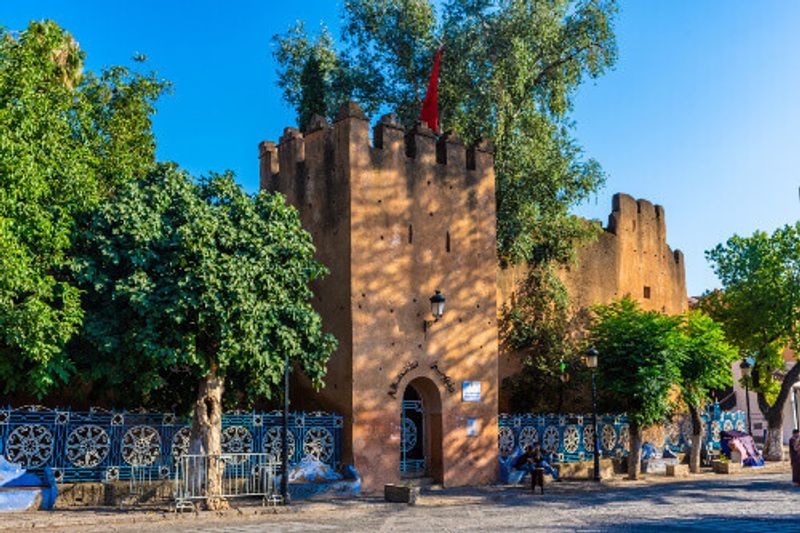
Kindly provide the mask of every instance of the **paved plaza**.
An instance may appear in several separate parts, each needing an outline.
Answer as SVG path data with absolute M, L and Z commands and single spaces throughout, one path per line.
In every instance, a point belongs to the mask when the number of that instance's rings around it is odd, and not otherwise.
M 366 498 L 303 502 L 286 509 L 249 508 L 229 511 L 223 514 L 208 513 L 177 515 L 168 511 L 104 512 L 80 510 L 58 511 L 48 516 L 43 513 L 15 514 L 0 521 L 0 530 L 79 530 L 83 533 L 153 531 L 164 533 L 286 531 L 485 531 L 524 530 L 623 531 L 722 531 L 735 529 L 739 531 L 800 531 L 800 489 L 793 487 L 786 473 L 723 477 L 706 475 L 694 480 L 667 482 L 635 482 L 615 481 L 598 487 L 589 482 L 567 482 L 549 485 L 545 495 L 533 495 L 520 488 L 496 487 L 436 491 L 425 494 L 414 507 Z

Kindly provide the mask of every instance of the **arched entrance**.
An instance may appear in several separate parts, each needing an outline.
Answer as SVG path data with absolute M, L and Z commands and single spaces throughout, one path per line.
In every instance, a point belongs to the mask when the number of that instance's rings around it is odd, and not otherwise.
M 400 474 L 404 477 L 431 477 L 436 481 L 441 483 L 443 478 L 442 455 L 442 417 L 441 398 L 436 384 L 428 378 L 418 376 L 407 385 L 403 396 L 401 418 Z

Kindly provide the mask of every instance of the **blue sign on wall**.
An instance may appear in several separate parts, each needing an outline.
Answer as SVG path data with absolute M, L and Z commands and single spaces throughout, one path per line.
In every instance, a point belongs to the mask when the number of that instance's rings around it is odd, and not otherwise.
M 481 399 L 481 381 L 463 381 L 462 384 L 462 401 L 467 402 L 479 402 Z

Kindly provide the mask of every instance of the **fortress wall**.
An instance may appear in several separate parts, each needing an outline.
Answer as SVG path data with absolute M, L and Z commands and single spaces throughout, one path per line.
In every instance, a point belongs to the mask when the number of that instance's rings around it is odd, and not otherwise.
M 636 300 L 646 309 L 677 315 L 688 309 L 683 253 L 678 250 L 673 251 L 667 244 L 664 208 L 645 200 L 636 200 L 625 193 L 614 194 L 608 225 L 595 241 L 589 243 L 578 250 L 576 263 L 559 274 L 569 291 L 573 313 L 596 304 L 605 304 L 628 295 Z M 513 300 L 526 275 L 525 266 L 515 266 L 500 270 L 498 277 L 498 307 L 513 305 Z M 500 381 L 520 371 L 519 354 L 501 345 L 499 360 Z M 501 392 L 501 412 L 508 409 L 507 400 Z

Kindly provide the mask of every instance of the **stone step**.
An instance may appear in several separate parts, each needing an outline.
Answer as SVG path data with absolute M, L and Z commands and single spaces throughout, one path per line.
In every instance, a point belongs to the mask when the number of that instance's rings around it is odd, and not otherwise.
M 434 481 L 432 477 L 415 477 L 411 478 L 404 478 L 401 484 L 406 486 L 417 487 L 423 489 L 427 489 L 434 485 Z

